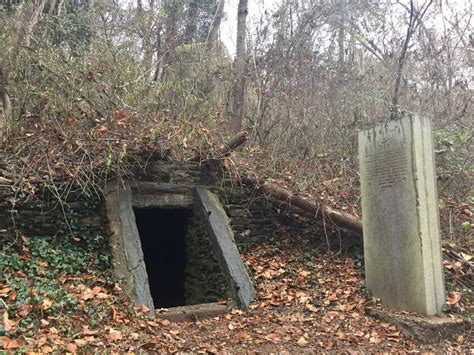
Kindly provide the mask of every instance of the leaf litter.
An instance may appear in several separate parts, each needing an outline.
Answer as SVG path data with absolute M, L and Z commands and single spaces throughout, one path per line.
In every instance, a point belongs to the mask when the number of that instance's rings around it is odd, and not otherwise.
M 328 251 L 319 247 L 326 242 L 314 236 L 314 228 L 296 231 L 282 223 L 279 227 L 279 235 L 268 242 L 243 251 L 242 256 L 254 277 L 259 298 L 246 310 L 233 309 L 227 314 L 209 319 L 178 323 L 149 316 L 147 306 L 135 307 L 123 294 L 121 286 L 89 274 L 62 278 L 61 283 L 76 297 L 77 307 L 74 313 L 48 316 L 48 310 L 57 306 L 56 301 L 46 298 L 37 301 L 40 307 L 27 303 L 16 304 L 13 292 L 7 284 L 0 285 L 0 298 L 10 308 L 17 307 L 15 317 L 10 317 L 7 309 L 3 311 L 3 330 L 5 334 L 0 337 L 0 349 L 11 350 L 51 352 L 76 352 L 108 350 L 133 352 L 143 351 L 192 352 L 288 351 L 297 353 L 303 351 L 439 351 L 463 351 L 470 348 L 468 337 L 461 336 L 454 340 L 432 345 L 424 345 L 403 335 L 395 326 L 369 317 L 365 313 L 365 305 L 373 301 L 366 298 L 364 287 L 363 271 L 357 257 L 361 247 L 355 243 L 346 250 Z M 457 305 L 462 297 L 456 293 L 449 293 L 447 303 Z M 19 325 L 35 312 L 39 312 L 37 321 L 32 321 L 25 328 Z

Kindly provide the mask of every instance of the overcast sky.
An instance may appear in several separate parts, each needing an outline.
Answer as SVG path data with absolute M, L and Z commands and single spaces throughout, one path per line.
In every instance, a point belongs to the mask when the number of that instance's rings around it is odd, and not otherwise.
M 224 9 L 226 16 L 221 26 L 221 38 L 232 57 L 235 55 L 236 45 L 237 10 L 239 0 L 225 0 L 225 9 Z M 265 9 L 274 10 L 281 1 L 282 0 L 248 0 L 249 14 L 247 20 L 248 28 L 253 28 L 252 24 L 257 20 L 258 20 Z M 472 9 L 472 0 L 443 0 L 443 6 L 449 15 L 449 12 L 464 9 Z M 438 13 L 438 16 L 432 17 L 430 22 L 434 22 L 436 27 L 443 28 L 443 24 L 440 17 L 442 15 Z M 415 3 L 418 7 L 425 3 L 426 0 L 415 0 Z
M 237 10 L 238 2 L 240 0 L 225 0 L 225 9 L 226 17 L 221 26 L 221 38 L 232 57 L 235 53 L 236 43 Z M 273 9 L 281 0 L 248 0 L 249 12 L 248 19 L 248 23 L 252 23 L 254 20 L 258 19 L 265 9 Z

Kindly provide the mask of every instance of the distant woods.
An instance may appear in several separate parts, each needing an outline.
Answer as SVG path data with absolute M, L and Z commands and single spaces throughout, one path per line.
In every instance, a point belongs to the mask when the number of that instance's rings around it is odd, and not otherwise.
M 124 171 L 129 157 L 152 148 L 167 158 L 182 159 L 218 147 L 214 142 L 243 129 L 249 132 L 249 145 L 266 158 L 262 167 L 270 174 L 285 174 L 303 187 L 316 186 L 330 176 L 350 180 L 357 166 L 355 159 L 357 130 L 414 112 L 432 117 L 442 159 L 459 147 L 466 150 L 472 141 L 473 115 L 472 75 L 474 62 L 473 4 L 469 2 L 434 1 L 302 0 L 281 0 L 257 13 L 252 13 L 255 4 L 246 0 L 235 1 L 239 8 L 232 8 L 223 0 L 137 0 L 133 1 L 91 0 L 0 0 L 0 117 L 3 145 L 17 154 L 33 154 L 30 144 L 35 144 L 48 160 L 58 146 L 70 151 L 70 158 L 64 155 L 55 158 L 75 160 L 79 154 L 88 168 L 101 166 L 107 174 L 113 169 Z M 467 155 L 457 154 L 455 159 L 445 158 L 450 171 L 458 171 L 454 177 L 466 183 Z M 226 17 L 237 19 L 236 43 L 222 43 L 221 34 Z M 23 171 L 36 170 L 30 164 Z

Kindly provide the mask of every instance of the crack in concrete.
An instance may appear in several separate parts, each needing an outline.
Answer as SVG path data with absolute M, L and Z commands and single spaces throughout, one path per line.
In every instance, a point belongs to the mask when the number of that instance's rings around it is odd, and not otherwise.
M 140 266 L 144 260 L 145 259 L 140 259 L 135 267 L 129 268 L 128 269 L 129 272 L 132 272 L 139 268 Z

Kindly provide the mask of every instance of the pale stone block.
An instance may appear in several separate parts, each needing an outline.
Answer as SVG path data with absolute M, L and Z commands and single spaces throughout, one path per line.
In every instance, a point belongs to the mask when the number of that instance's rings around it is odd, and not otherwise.
M 359 133 L 359 151 L 366 275 L 367 287 L 384 304 L 394 308 L 414 311 L 426 315 L 434 315 L 440 313 L 445 300 L 436 183 L 431 123 L 429 119 L 411 115 L 395 121 L 391 121 Z

